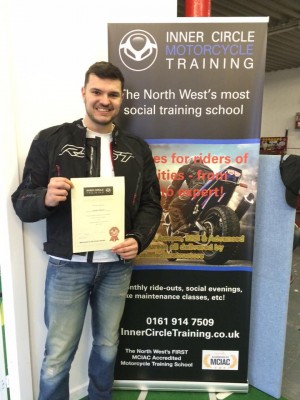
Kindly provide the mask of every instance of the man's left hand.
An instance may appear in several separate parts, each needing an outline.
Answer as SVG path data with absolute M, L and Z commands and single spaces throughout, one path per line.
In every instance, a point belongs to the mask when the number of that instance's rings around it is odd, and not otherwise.
M 127 260 L 128 260 L 132 259 L 136 257 L 138 252 L 138 245 L 137 241 L 133 238 L 126 238 L 124 242 L 120 243 L 112 248 L 112 252 L 119 255 L 122 259 Z

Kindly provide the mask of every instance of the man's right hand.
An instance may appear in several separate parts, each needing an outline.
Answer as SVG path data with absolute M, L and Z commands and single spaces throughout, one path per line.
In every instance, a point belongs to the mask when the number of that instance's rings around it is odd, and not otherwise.
M 72 182 L 68 179 L 64 177 L 54 177 L 52 178 L 51 178 L 48 185 L 46 194 L 45 199 L 45 206 L 48 207 L 54 207 L 58 205 L 60 201 L 66 201 L 67 198 L 70 190 L 73 186 Z

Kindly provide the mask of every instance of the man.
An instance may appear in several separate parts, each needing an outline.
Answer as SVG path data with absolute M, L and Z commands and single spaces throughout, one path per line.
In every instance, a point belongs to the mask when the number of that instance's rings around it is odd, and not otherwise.
M 161 211 L 159 185 L 151 152 L 146 142 L 140 138 L 124 132 L 113 123 L 119 113 L 123 98 L 124 77 L 117 67 L 107 62 L 96 62 L 86 72 L 82 95 L 86 111 L 85 117 L 81 120 L 45 129 L 38 134 L 33 141 L 26 160 L 21 184 L 12 196 L 12 201 L 17 214 L 23 222 L 32 222 L 47 218 L 47 241 L 44 245 L 44 250 L 49 256 L 45 289 L 45 321 L 48 331 L 43 362 L 41 370 L 39 400 L 69 400 L 69 373 L 80 339 L 88 302 L 91 306 L 93 343 L 88 366 L 89 380 L 88 394 L 90 400 L 110 400 L 119 335 L 119 326 L 131 277 L 132 260 L 150 244 L 160 223 Z M 85 253 L 74 254 L 72 247 L 72 221 L 71 217 L 72 177 L 125 176 L 125 240 L 117 241 L 112 249 Z
M 190 157 L 189 162 L 178 169 L 177 178 L 173 180 L 167 189 L 167 193 L 171 193 L 172 195 L 165 197 L 163 207 L 165 211 L 169 211 L 172 230 L 175 235 L 183 235 L 189 232 L 189 228 L 188 221 L 194 206 L 193 202 L 191 200 L 193 199 L 192 190 L 200 190 L 207 181 L 208 175 L 214 172 L 207 166 L 202 163 L 199 156 Z M 185 181 L 187 188 L 183 193 L 177 196 L 178 191 L 182 186 Z

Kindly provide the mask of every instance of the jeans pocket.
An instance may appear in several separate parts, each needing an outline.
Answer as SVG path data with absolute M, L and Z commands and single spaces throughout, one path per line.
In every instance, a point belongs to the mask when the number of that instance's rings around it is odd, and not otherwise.
M 126 266 L 131 267 L 133 264 L 133 260 L 132 259 L 130 260 L 123 260 L 123 262 Z
M 49 257 L 48 265 L 49 267 L 58 268 L 62 267 L 67 266 L 67 264 L 71 261 L 59 259 L 51 257 Z

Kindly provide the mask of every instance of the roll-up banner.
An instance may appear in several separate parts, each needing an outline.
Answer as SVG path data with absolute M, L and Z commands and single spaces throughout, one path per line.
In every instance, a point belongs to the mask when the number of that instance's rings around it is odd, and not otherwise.
M 145 139 L 151 147 L 161 187 L 163 216 L 155 238 L 150 245 L 136 260 L 120 331 L 120 343 L 115 375 L 115 388 L 129 389 L 248 392 L 248 352 L 255 207 L 260 141 L 260 131 L 268 17 L 252 18 L 187 18 L 165 23 L 112 23 L 108 24 L 109 60 L 121 68 L 125 76 L 125 97 L 121 114 L 118 121 L 123 128 Z

